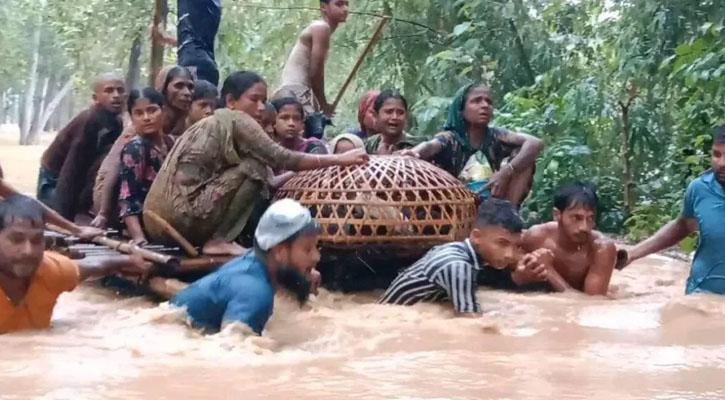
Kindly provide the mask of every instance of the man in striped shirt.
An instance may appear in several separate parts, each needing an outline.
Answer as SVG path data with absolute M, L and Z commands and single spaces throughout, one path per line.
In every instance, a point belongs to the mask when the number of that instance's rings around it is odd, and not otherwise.
M 501 285 L 516 287 L 511 272 L 502 270 L 515 266 L 519 256 L 519 249 L 523 224 L 514 207 L 510 202 L 498 199 L 489 199 L 480 205 L 474 228 L 468 239 L 439 246 L 432 249 L 421 259 L 398 275 L 380 299 L 380 303 L 410 305 L 422 301 L 437 301 L 450 300 L 458 315 L 477 316 L 482 312 L 476 298 L 479 274 L 483 273 L 486 277 L 497 276 L 503 280 L 495 279 Z M 538 253 L 530 257 L 538 258 Z

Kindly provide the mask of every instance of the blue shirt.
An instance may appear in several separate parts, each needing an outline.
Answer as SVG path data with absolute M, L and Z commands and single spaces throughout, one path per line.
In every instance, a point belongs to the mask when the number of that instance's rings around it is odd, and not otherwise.
M 720 294 L 725 294 L 725 252 L 723 248 L 725 241 L 725 193 L 722 186 L 716 178 L 714 172 L 709 171 L 691 182 L 686 192 L 682 213 L 684 218 L 697 220 L 699 230 L 699 241 L 686 287 L 686 294 L 697 292 L 708 292 Z
M 216 271 L 197 281 L 176 295 L 171 302 L 176 305 L 187 308 L 187 312 L 194 326 L 214 331 L 219 331 L 223 322 L 232 321 L 240 321 L 249 326 L 256 333 L 260 335 L 273 311 L 274 290 L 269 280 L 266 266 L 250 251 L 244 256 L 232 260 Z

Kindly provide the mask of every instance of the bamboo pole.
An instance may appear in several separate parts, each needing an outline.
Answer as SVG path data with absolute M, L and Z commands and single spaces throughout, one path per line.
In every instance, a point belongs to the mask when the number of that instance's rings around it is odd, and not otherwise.
M 102 236 L 97 236 L 92 239 L 91 242 L 108 247 L 121 253 L 132 255 L 136 254 L 141 256 L 144 260 L 167 266 L 171 268 L 177 268 L 180 264 L 179 259 L 175 257 L 158 253 L 138 246 L 129 242 L 124 242 L 112 239 Z M 47 228 L 58 233 L 70 236 L 74 235 L 70 232 L 51 224 L 47 224 Z
M 193 257 L 197 257 L 199 254 L 195 247 L 186 239 L 164 219 L 154 212 L 150 210 L 144 210 L 144 214 L 157 223 L 161 228 L 164 231 L 175 241 L 176 241 L 189 256 Z
M 355 64 L 352 70 L 339 92 L 332 105 L 333 110 L 336 109 L 344 94 L 352 81 L 352 80 L 360 68 L 364 59 L 370 52 L 382 33 L 387 23 L 391 20 L 391 16 L 383 16 L 380 21 L 373 35 Z
M 213 270 L 235 258 L 232 256 L 222 256 L 220 257 L 203 257 L 191 259 L 184 259 L 180 260 L 180 264 L 176 271 L 183 272 L 196 272 L 198 271 Z

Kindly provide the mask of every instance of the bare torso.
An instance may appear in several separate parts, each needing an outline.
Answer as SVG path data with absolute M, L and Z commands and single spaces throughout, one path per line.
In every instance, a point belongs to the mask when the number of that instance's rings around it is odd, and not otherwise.
M 545 248 L 551 250 L 554 256 L 554 261 L 553 268 L 575 289 L 584 291 L 585 282 L 588 275 L 598 253 L 605 244 L 609 242 L 601 233 L 594 231 L 590 241 L 574 249 L 562 247 L 558 240 L 558 225 L 555 221 L 543 224 L 537 225 L 529 229 L 524 235 L 524 242 L 523 247 L 526 252 L 530 252 L 540 248 Z
M 281 86 L 290 85 L 303 85 L 311 88 L 310 63 L 312 48 L 312 28 L 319 25 L 323 25 L 329 29 L 329 25 L 325 21 L 319 20 L 313 22 L 302 31 L 287 60 L 281 76 Z

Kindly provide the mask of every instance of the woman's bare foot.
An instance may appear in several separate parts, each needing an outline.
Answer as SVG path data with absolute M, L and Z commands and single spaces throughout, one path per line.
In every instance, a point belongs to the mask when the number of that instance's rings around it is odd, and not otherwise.
M 237 256 L 245 254 L 248 250 L 240 245 L 232 242 L 213 241 L 209 241 L 204 245 L 202 249 L 202 253 L 208 255 L 230 255 Z

